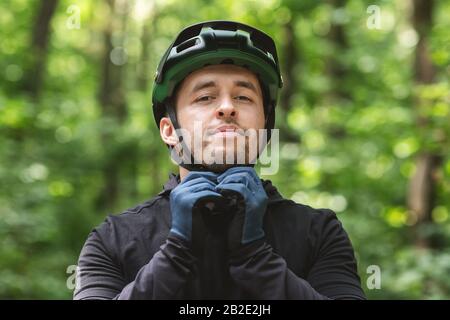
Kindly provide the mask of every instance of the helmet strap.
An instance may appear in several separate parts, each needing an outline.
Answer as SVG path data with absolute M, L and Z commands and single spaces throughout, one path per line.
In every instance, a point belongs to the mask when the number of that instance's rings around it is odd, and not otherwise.
M 178 165 L 190 171 L 211 171 L 205 165 L 201 164 L 196 164 L 194 157 L 181 134 L 179 135 L 176 133 L 177 136 L 182 148 L 182 153 L 183 153 L 182 157 L 184 160 L 186 156 L 190 157 L 190 163 L 186 163 L 182 160 Z M 164 104 L 165 104 L 168 115 L 174 127 L 179 133 L 181 128 L 177 120 L 176 112 L 174 103 L 172 98 L 167 98 Z M 170 152 L 172 152 L 174 146 L 169 146 Z

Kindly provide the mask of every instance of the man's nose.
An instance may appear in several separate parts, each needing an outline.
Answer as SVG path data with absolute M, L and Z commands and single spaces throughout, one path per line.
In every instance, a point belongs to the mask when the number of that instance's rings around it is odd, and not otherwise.
M 216 110 L 216 117 L 221 119 L 236 118 L 237 114 L 237 110 L 230 99 L 226 98 L 224 98 L 221 102 L 219 106 Z

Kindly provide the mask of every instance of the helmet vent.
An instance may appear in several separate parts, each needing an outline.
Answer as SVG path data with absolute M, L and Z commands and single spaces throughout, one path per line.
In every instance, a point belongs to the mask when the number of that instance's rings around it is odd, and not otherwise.
M 176 49 L 177 53 L 181 52 L 200 43 L 202 41 L 198 38 L 194 38 L 186 41 L 177 46 Z

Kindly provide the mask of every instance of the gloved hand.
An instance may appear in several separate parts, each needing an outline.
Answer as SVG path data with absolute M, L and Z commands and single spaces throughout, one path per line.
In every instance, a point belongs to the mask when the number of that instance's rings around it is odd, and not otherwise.
M 228 247 L 231 252 L 238 250 L 244 245 L 251 243 L 264 237 L 263 220 L 267 205 L 268 198 L 261 181 L 252 167 L 234 167 L 224 172 L 217 178 L 218 184 L 215 190 L 231 201 L 235 201 L 237 203 L 235 212 L 229 226 L 228 239 Z
M 170 230 L 170 233 L 182 238 L 191 244 L 192 238 L 192 213 L 198 208 L 213 205 L 218 201 L 224 201 L 223 197 L 215 190 L 217 174 L 210 172 L 198 172 L 194 171 L 189 173 L 179 185 L 171 191 L 170 198 L 170 204 L 172 219 L 172 226 Z

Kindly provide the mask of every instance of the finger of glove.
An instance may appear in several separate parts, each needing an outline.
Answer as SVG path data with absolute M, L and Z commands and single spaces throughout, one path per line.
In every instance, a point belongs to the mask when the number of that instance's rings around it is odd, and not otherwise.
M 248 187 L 241 183 L 228 183 L 226 184 L 222 184 L 217 186 L 216 189 L 217 191 L 221 192 L 224 190 L 229 190 L 237 192 L 243 196 L 246 199 L 251 191 Z
M 198 177 L 196 178 L 195 178 L 186 182 L 184 182 L 176 187 L 174 190 L 176 189 L 179 190 L 184 190 L 189 189 L 200 184 L 206 184 L 210 186 L 211 186 L 212 191 L 216 185 L 215 183 L 209 180 L 204 177 Z
M 195 193 L 195 202 L 193 203 L 194 207 L 200 200 L 207 201 L 214 201 L 214 199 L 219 199 L 223 198 L 222 195 L 216 192 L 208 190 L 199 190 L 199 191 Z
M 196 199 L 199 197 L 199 193 L 205 191 L 207 191 L 216 196 L 220 196 L 220 195 L 215 189 L 215 185 L 208 181 L 204 181 L 196 184 L 192 186 L 185 188 L 181 188 L 177 190 L 172 191 L 170 195 L 171 201 L 178 199 L 178 201 L 182 201 L 187 200 L 190 198 L 192 199 Z
M 256 172 L 253 167 L 232 167 L 217 177 L 217 180 L 219 183 L 223 181 L 226 177 L 239 173 L 246 173 L 253 177 L 254 180 L 259 180 L 259 178 L 256 173 Z
M 208 183 L 210 182 L 201 182 L 190 187 L 189 190 L 186 190 L 185 194 L 195 195 L 197 197 L 199 192 L 205 191 L 209 191 L 213 194 L 219 196 L 221 195 L 216 191 L 215 187 L 217 187 L 213 184 Z
M 176 196 L 171 196 L 170 206 L 173 214 L 178 215 L 184 211 L 190 212 L 197 202 L 201 199 L 206 197 L 211 198 L 220 198 L 223 196 L 218 193 L 207 188 L 199 188 L 193 193 L 181 193 Z
M 245 185 L 249 190 L 256 191 L 262 189 L 262 184 L 258 184 L 251 175 L 246 172 L 238 172 L 240 173 L 235 173 L 226 177 L 217 185 L 216 189 L 223 189 L 223 185 L 224 186 L 231 183 L 237 183 Z
M 191 181 L 199 178 L 203 178 L 204 180 L 208 180 L 214 183 L 216 183 L 218 175 L 218 174 L 211 172 L 205 172 L 195 171 L 191 171 L 183 180 L 180 185 L 185 185 L 185 184 L 190 182 Z
M 216 206 L 221 206 L 224 199 L 222 195 L 215 193 L 213 194 L 201 194 L 194 203 L 193 207 L 202 207 L 209 203 L 212 203 L 212 207 L 208 207 L 208 209 L 217 209 Z

